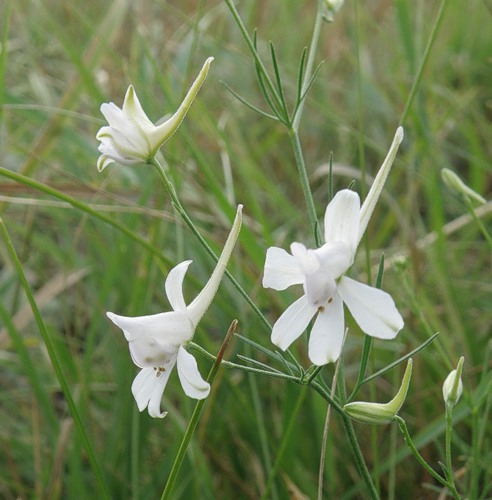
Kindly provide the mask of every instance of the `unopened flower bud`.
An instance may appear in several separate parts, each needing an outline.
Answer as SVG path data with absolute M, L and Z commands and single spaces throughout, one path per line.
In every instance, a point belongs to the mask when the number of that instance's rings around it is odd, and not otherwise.
M 453 406 L 457 403 L 461 396 L 463 390 L 463 386 L 461 378 L 462 369 L 464 361 L 463 355 L 458 362 L 457 368 L 451 371 L 444 382 L 442 390 L 444 400 L 447 405 Z
M 448 187 L 457 193 L 463 196 L 467 197 L 476 201 L 481 204 L 487 203 L 486 201 L 481 195 L 465 184 L 459 176 L 454 172 L 446 168 L 441 170 L 441 175 L 444 182 Z
M 413 359 L 409 358 L 400 389 L 396 395 L 389 403 L 383 404 L 379 403 L 363 402 L 359 401 L 346 404 L 343 409 L 353 419 L 364 423 L 377 424 L 385 424 L 393 421 L 405 400 L 411 378 Z
M 340 9 L 344 2 L 344 0 L 325 0 L 325 5 L 327 9 L 327 12 L 324 17 L 326 21 L 332 22 L 334 19 L 334 14 Z

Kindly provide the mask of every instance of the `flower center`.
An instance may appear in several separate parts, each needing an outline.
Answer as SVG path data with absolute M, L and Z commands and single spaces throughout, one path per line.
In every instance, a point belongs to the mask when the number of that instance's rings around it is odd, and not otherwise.
M 161 375 L 161 374 L 165 372 L 166 368 L 164 367 L 153 367 L 154 371 L 156 372 L 155 374 L 158 379 Z

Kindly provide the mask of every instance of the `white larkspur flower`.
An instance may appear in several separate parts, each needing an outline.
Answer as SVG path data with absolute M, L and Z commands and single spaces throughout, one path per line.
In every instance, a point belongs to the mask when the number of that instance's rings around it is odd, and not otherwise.
M 154 125 L 143 110 L 132 84 L 127 90 L 122 109 L 112 103 L 105 103 L 101 105 L 101 111 L 109 124 L 101 128 L 95 137 L 101 142 L 98 149 L 101 154 L 97 163 L 98 170 L 102 171 L 108 164 L 115 162 L 125 165 L 130 165 L 150 162 L 164 143 L 175 133 L 188 111 L 207 75 L 211 64 L 214 58 L 210 56 L 205 62 L 201 70 L 177 111 L 168 119 L 158 126 Z
M 302 333 L 316 315 L 309 340 L 308 354 L 312 363 L 319 366 L 338 360 L 342 347 L 345 327 L 343 304 L 345 304 L 364 333 L 377 338 L 392 340 L 403 326 L 403 320 L 390 295 L 383 291 L 358 282 L 344 275 L 353 263 L 357 247 L 366 228 L 403 135 L 403 130 L 399 128 L 389 152 L 362 207 L 358 195 L 350 190 L 343 190 L 337 193 L 327 207 L 324 222 L 325 244 L 317 249 L 308 249 L 300 243 L 292 243 L 291 254 L 280 248 L 272 247 L 267 250 L 263 281 L 263 287 L 283 290 L 295 284 L 302 284 L 305 294 L 285 310 L 273 327 L 271 341 L 285 351 Z
M 122 329 L 129 344 L 129 348 L 132 359 L 137 366 L 141 368 L 132 385 L 132 393 L 141 412 L 147 407 L 150 417 L 163 418 L 167 413 L 160 411 L 160 401 L 173 367 L 177 365 L 178 375 L 185 394 L 193 399 L 202 399 L 208 396 L 211 386 L 200 376 L 195 358 L 185 349 L 186 344 L 191 340 L 199 322 L 210 305 L 216 293 L 239 233 L 242 219 L 242 205 L 239 205 L 234 223 L 217 264 L 208 282 L 195 299 L 187 306 L 184 299 L 182 287 L 184 278 L 191 261 L 186 261 L 179 264 L 170 271 L 165 283 L 165 291 L 173 311 L 139 317 L 123 317 L 108 311 L 107 315 L 112 322 Z

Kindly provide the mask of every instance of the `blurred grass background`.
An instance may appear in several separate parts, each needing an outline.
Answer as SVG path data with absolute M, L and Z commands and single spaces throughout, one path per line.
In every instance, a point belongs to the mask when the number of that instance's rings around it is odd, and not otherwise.
M 225 3 L 218 1 L 22 1 L 1 3 L 2 55 L 0 62 L 0 166 L 62 191 L 148 240 L 162 254 L 152 253 L 120 230 L 23 182 L 0 177 L 0 210 L 32 288 L 113 498 L 155 498 L 161 493 L 195 402 L 186 398 L 173 373 L 161 406 L 170 412 L 164 421 L 139 414 L 129 389 L 136 372 L 123 335 L 104 317 L 107 309 L 125 315 L 144 315 L 167 310 L 163 280 L 174 263 L 190 258 L 194 260 L 184 286 L 190 301 L 210 275 L 214 264 L 175 215 L 151 168 L 112 166 L 98 175 L 96 132 L 103 123 L 99 105 L 110 100 L 121 106 L 126 87 L 132 82 L 151 120 L 174 111 L 207 56 L 215 57 L 209 76 L 183 125 L 162 152 L 185 206 L 211 245 L 220 251 L 238 202 L 244 204 L 245 224 L 229 269 L 272 322 L 300 292 L 296 289 L 278 293 L 260 288 L 266 248 L 274 244 L 285 248 L 295 239 L 313 245 L 289 139 L 284 129 L 247 109 L 224 89 L 221 80 L 259 107 L 265 107 L 254 77 L 253 64 Z M 460 198 L 443 187 L 439 169 L 452 167 L 474 190 L 491 199 L 492 44 L 490 3 L 450 1 L 412 106 L 404 122 L 406 136 L 368 232 L 371 265 L 376 266 L 383 251 L 387 261 L 384 288 L 392 294 L 407 324 L 394 342 L 375 341 L 369 370 L 376 371 L 440 331 L 439 341 L 417 355 L 411 388 L 402 413 L 424 456 L 437 469 L 444 456 L 442 382 L 461 355 L 465 355 L 465 396 L 456 409 L 454 451 L 458 487 L 465 491 L 475 481 L 477 498 L 491 498 L 490 343 L 492 312 L 491 253 L 477 227 L 468 220 L 456 227 L 466 210 Z M 332 23 L 323 24 L 317 61 L 326 61 L 307 99 L 300 134 L 319 216 L 323 215 L 328 200 L 327 161 L 333 151 L 335 188 L 345 188 L 354 178 L 357 191 L 366 192 L 360 169 L 364 165 L 368 177 L 376 173 L 398 125 L 438 11 L 438 2 L 402 0 L 347 1 Z M 88 498 L 94 495 L 95 479 L 72 421 L 12 261 L 2 243 L 0 247 L 0 497 L 5 498 Z M 303 388 L 224 369 L 216 381 L 180 477 L 176 498 L 259 498 L 264 490 L 292 409 Z M 237 6 L 250 33 L 257 26 L 261 51 L 268 55 L 267 41 L 275 44 L 288 94 L 294 100 L 299 57 L 310 40 L 316 7 L 315 0 L 262 1 L 242 0 Z M 373 427 L 356 425 L 363 450 L 384 498 L 435 498 L 432 481 L 408 454 L 395 426 Z M 271 498 L 315 498 L 325 403 L 315 392 L 308 392 L 275 479 Z M 240 334 L 270 348 L 269 333 L 225 278 L 214 303 L 199 326 L 194 341 L 215 353 L 232 319 L 238 318 Z M 325 498 L 364 498 L 364 490 L 336 415 L 330 427 L 325 478 Z M 364 337 L 352 322 L 344 357 L 349 390 L 357 372 Z M 402 375 L 395 370 L 362 391 L 360 397 L 384 402 L 392 397 Z M 13 339 L 19 334 L 42 390 L 56 413 L 55 423 L 46 416 Z M 237 339 L 227 354 L 231 360 L 238 353 L 263 358 Z M 351 274 L 367 280 L 363 250 Z M 308 367 L 305 342 L 297 342 L 293 350 Z M 484 225 L 491 231 L 491 203 L 482 208 Z M 211 363 L 199 358 L 201 373 L 206 374 Z M 326 366 L 322 375 L 330 382 L 334 366 Z

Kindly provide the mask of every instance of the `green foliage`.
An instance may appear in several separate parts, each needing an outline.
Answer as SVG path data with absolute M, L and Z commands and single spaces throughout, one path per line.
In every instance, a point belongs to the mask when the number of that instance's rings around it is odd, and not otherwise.
M 315 0 L 281 2 L 244 0 L 237 7 L 276 93 L 270 106 L 257 83 L 258 61 L 254 61 L 226 5 L 221 2 L 52 2 L 7 1 L 0 5 L 2 28 L 0 66 L 0 213 L 18 255 L 67 386 L 61 384 L 12 259 L 3 240 L 0 251 L 0 498 L 87 498 L 108 488 L 112 498 L 154 499 L 161 494 L 194 407 L 172 375 L 161 405 L 170 413 L 163 421 L 138 412 L 129 388 L 136 373 L 124 337 L 104 316 L 108 309 L 124 315 L 143 315 L 165 311 L 164 278 L 176 261 L 194 259 L 185 284 L 185 296 L 192 299 L 207 280 L 215 264 L 176 214 L 152 166 L 111 166 L 98 175 L 96 131 L 104 123 L 98 107 L 105 100 L 121 105 L 126 88 L 132 83 L 152 121 L 174 111 L 206 57 L 216 57 L 208 77 L 181 128 L 162 150 L 162 159 L 190 216 L 214 251 L 220 253 L 238 202 L 244 204 L 244 225 L 228 269 L 272 323 L 300 291 L 273 292 L 260 287 L 266 248 L 314 239 L 288 131 L 298 100 L 316 13 Z M 449 2 L 403 122 L 406 136 L 366 235 L 371 252 L 360 249 L 351 275 L 374 282 L 384 252 L 384 289 L 392 294 L 406 322 L 395 342 L 374 341 L 367 349 L 365 373 L 359 373 L 365 338 L 352 321 L 344 352 L 344 370 L 348 395 L 358 385 L 357 400 L 389 401 L 401 381 L 402 366 L 386 372 L 385 366 L 415 350 L 439 330 L 439 337 L 414 355 L 413 378 L 401 413 L 417 448 L 436 471 L 445 459 L 442 383 L 461 355 L 465 356 L 463 396 L 453 411 L 453 450 L 456 488 L 473 499 L 492 496 L 490 409 L 492 403 L 491 252 L 481 229 L 491 231 L 491 202 L 475 210 L 484 227 L 478 227 L 460 198 L 442 186 L 440 169 L 451 168 L 474 190 L 490 200 L 492 191 L 490 87 L 492 83 L 490 13 L 485 2 Z M 345 188 L 355 179 L 354 189 L 365 194 L 401 120 L 439 10 L 436 2 L 382 1 L 345 3 L 332 23 L 322 23 L 315 68 L 324 59 L 303 103 L 299 132 L 317 217 L 321 217 L 328 201 L 329 157 L 333 151 L 333 190 Z M 258 498 L 271 486 L 269 498 L 316 498 L 326 401 L 317 392 L 280 380 L 222 367 L 207 400 L 175 489 L 175 498 Z M 362 451 L 383 498 L 421 498 L 442 487 L 413 460 L 399 433 L 355 424 Z M 215 355 L 233 318 L 239 319 L 238 332 L 251 343 L 234 337 L 225 358 L 240 363 L 238 355 L 273 364 L 252 342 L 272 350 L 269 330 L 226 278 L 193 341 Z M 328 436 L 324 488 L 325 498 L 362 498 L 367 492 L 354 464 L 340 417 L 333 413 Z M 305 368 L 309 367 L 306 345 L 299 341 L 292 350 Z M 63 391 L 68 389 L 84 427 L 79 429 Z M 327 365 L 319 375 L 330 388 L 335 366 Z M 200 371 L 207 374 L 212 361 L 197 354 Z M 223 82 L 249 104 L 249 108 L 224 89 Z M 285 104 L 277 121 L 254 111 L 271 114 Z M 95 454 L 87 452 L 85 433 Z M 295 405 L 301 409 L 292 422 Z

